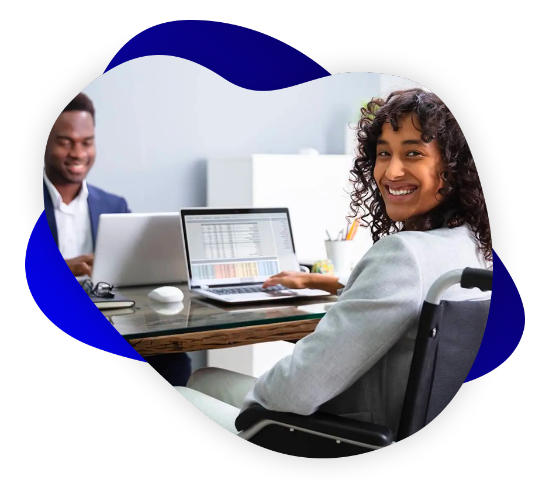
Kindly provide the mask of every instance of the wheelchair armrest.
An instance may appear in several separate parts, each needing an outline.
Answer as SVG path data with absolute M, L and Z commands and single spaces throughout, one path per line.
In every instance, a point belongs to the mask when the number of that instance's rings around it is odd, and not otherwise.
M 319 412 L 306 416 L 283 412 L 270 411 L 260 405 L 256 404 L 240 413 L 235 422 L 236 427 L 238 431 L 246 430 L 262 420 L 269 420 L 288 425 L 292 427 L 309 430 L 339 438 L 379 447 L 389 446 L 393 441 L 393 435 L 390 429 L 385 426 L 345 418 L 335 415 Z

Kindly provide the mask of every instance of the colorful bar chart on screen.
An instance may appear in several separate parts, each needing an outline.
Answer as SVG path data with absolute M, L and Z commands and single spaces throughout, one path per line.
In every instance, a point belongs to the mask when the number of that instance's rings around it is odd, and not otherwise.
M 280 272 L 279 266 L 277 261 L 262 261 L 258 262 L 221 263 L 211 264 L 197 264 L 193 265 L 192 270 L 196 279 L 215 279 L 244 278 L 264 276 L 270 276 Z
M 191 267 L 192 284 L 205 286 L 236 283 L 259 282 L 284 270 L 293 270 L 297 267 L 287 214 L 283 212 L 244 214 L 207 214 L 191 216 L 186 219 L 187 240 Z

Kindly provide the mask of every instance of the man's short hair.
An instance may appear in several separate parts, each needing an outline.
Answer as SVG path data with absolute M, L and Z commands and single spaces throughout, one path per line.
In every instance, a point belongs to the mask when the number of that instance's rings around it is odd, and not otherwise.
M 95 122 L 95 111 L 93 103 L 87 95 L 83 93 L 79 93 L 64 109 L 63 112 L 70 111 L 85 111 L 90 113 L 92 117 L 94 124 Z

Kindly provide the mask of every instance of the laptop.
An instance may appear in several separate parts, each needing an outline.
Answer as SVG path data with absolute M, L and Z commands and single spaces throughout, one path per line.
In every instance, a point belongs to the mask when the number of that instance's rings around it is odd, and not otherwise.
M 147 285 L 162 285 L 185 282 L 187 278 L 185 265 L 179 214 L 175 213 L 119 214 L 102 214 L 99 218 L 98 232 L 95 251 L 95 258 L 92 274 L 92 283 L 106 282 L 116 287 Z
M 323 290 L 307 289 L 297 289 L 293 290 L 280 286 L 271 287 L 266 290 L 262 289 L 263 282 L 272 275 L 288 270 L 299 271 L 288 210 L 287 208 L 197 208 L 181 210 L 181 219 L 189 286 L 192 293 L 223 302 L 232 303 L 240 303 L 279 300 L 297 297 L 327 296 L 332 294 Z

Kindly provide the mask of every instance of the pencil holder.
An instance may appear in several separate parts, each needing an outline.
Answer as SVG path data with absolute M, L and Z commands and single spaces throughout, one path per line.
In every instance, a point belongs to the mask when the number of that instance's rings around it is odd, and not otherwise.
M 354 245 L 354 241 L 334 241 L 326 240 L 325 243 L 327 258 L 331 260 L 334 266 L 334 275 L 340 277 L 349 275 L 353 267 L 354 257 L 353 253 Z

